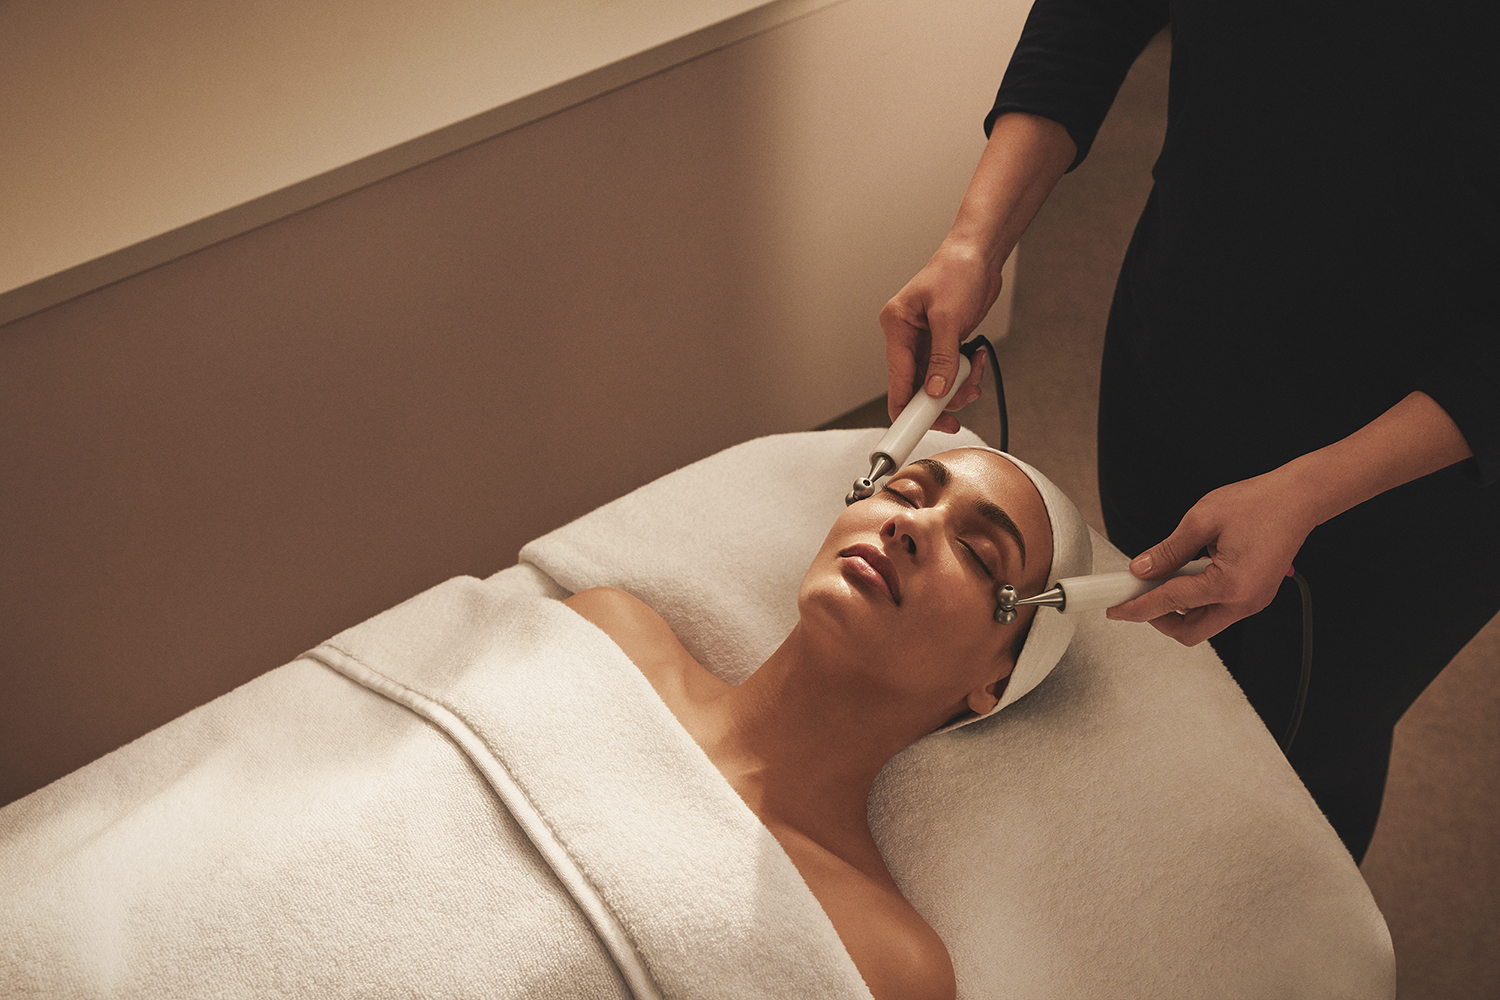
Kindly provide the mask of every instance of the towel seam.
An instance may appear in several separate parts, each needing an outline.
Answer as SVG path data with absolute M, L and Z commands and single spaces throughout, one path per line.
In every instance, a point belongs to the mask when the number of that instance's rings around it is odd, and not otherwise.
M 356 655 L 327 642 L 303 656 L 408 709 L 442 732 L 475 767 L 561 883 L 590 924 L 635 1000 L 660 1000 L 661 994 L 624 926 L 567 851 L 565 846 L 504 764 L 468 722 L 449 707 L 398 682 L 360 660 Z

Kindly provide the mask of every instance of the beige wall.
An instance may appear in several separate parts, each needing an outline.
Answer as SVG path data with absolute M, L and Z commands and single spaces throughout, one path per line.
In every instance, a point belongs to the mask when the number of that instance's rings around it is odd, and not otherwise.
M 941 239 L 983 141 L 979 125 L 1025 12 L 991 3 L 848 0 L 804 19 L 0 329 L 0 802 L 29 791 L 451 574 L 488 574 L 512 562 L 519 544 L 670 469 L 753 435 L 810 427 L 884 390 L 877 311 Z
M 7 0 L 0 4 L 0 133 L 6 140 L 0 175 L 0 324 L 21 317 L 510 130 L 842 0 L 657 0 L 645 5 L 573 0 L 240 0 L 216 3 L 188 0 Z

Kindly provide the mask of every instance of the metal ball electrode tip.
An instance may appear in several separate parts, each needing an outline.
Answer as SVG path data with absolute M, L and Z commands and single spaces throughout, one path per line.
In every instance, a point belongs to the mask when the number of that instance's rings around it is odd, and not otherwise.
M 845 499 L 846 505 L 851 505 L 860 500 L 865 499 L 872 495 L 875 487 L 873 481 L 869 478 L 862 478 L 855 481 L 852 489 Z
M 1013 586 L 1006 584 L 1000 588 L 997 608 L 994 614 L 995 621 L 1003 625 L 1007 625 L 1013 623 L 1017 617 L 1016 606 L 1019 595 Z
M 868 475 L 854 481 L 853 490 L 845 497 L 846 506 L 867 498 L 874 494 L 877 480 L 896 471 L 896 463 L 890 456 L 877 452 L 872 457 L 872 466 Z

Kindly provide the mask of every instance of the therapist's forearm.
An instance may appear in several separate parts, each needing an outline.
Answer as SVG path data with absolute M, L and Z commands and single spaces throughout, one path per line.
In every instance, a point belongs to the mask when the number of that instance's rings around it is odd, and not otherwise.
M 1286 476 L 1296 494 L 1304 500 L 1313 525 L 1321 523 L 1381 493 L 1471 457 L 1472 452 L 1460 429 L 1438 403 L 1423 392 L 1414 392 L 1373 421 L 1342 440 L 1290 462 L 1277 471 Z
M 1023 113 L 1009 113 L 995 119 L 990 137 L 962 201 L 954 223 L 945 243 L 980 254 L 996 274 L 1041 206 L 1076 157 L 1076 146 L 1063 126 L 1051 120 Z

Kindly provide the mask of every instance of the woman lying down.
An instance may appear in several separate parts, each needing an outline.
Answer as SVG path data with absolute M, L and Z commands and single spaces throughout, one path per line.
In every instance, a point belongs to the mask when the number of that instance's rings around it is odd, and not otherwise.
M 997 588 L 1010 582 L 1023 596 L 1040 592 L 1049 575 L 1088 571 L 1088 529 L 1054 487 L 993 452 L 965 448 L 904 468 L 879 494 L 842 511 L 800 585 L 797 625 L 757 672 L 731 688 L 695 662 L 657 613 L 619 590 L 581 590 L 567 604 L 465 577 L 440 584 L 0 811 L 0 994 L 139 997 L 464 996 L 559 997 L 953 997 L 956 977 L 942 941 L 902 897 L 873 840 L 866 810 L 873 780 L 892 756 L 932 731 L 985 715 L 1021 696 L 1055 664 L 1071 636 L 1068 617 L 1048 612 L 1004 626 L 995 621 Z
M 1030 613 L 1007 625 L 997 622 L 998 589 L 1009 582 L 1024 597 L 1043 591 L 1054 559 L 1072 565 L 1074 553 L 1055 553 L 1053 519 L 1069 522 L 1056 535 L 1071 547 L 1088 538 L 1076 509 L 1048 482 L 997 453 L 967 447 L 916 462 L 900 471 L 873 497 L 852 505 L 838 518 L 799 586 L 797 626 L 762 667 L 734 688 L 697 663 L 654 610 L 620 589 L 585 589 L 565 602 L 608 634 L 636 664 L 683 727 L 784 849 L 826 913 L 875 998 L 954 997 L 956 986 L 949 955 L 938 935 L 904 899 L 875 844 L 866 805 L 876 777 L 892 757 L 925 735 L 991 714 L 1028 691 L 1059 659 L 1072 629 L 1061 616 L 1048 614 L 1034 629 Z

